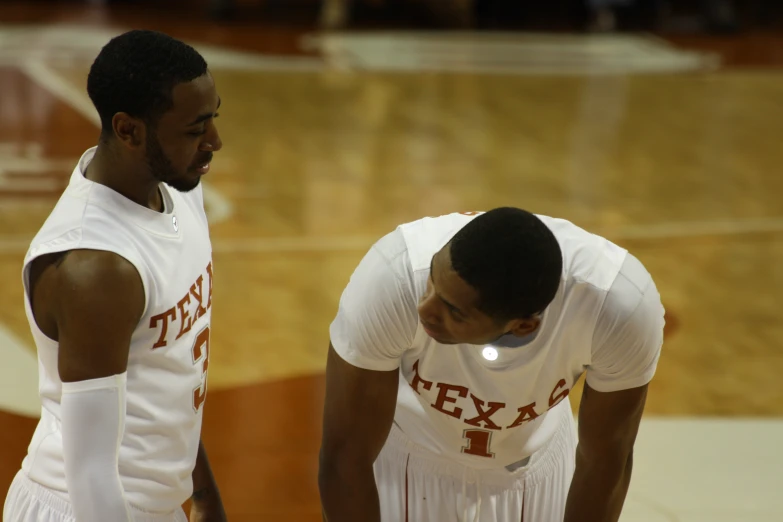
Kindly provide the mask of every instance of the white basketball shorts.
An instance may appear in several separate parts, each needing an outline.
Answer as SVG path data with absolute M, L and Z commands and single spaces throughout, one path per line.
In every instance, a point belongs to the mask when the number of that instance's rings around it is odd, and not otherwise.
M 69 502 L 59 496 L 52 491 L 29 479 L 21 469 L 15 477 L 9 489 L 3 511 L 2 522 L 76 522 L 71 509 Z M 158 514 L 146 513 L 131 507 L 134 522 L 187 522 L 187 517 L 181 508 L 173 513 L 164 515 Z
M 563 522 L 568 492 L 575 467 L 577 435 L 574 419 L 569 408 L 565 408 L 560 427 L 550 442 L 538 452 L 522 467 L 511 472 L 504 468 L 492 470 L 475 470 L 433 454 L 411 441 L 395 424 L 374 466 L 375 477 L 379 492 L 382 522 Z

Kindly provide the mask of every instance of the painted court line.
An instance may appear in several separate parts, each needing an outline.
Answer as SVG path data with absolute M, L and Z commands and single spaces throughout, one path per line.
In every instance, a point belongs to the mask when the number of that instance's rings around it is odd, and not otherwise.
M 0 366 L 0 410 L 31 417 L 39 417 L 41 405 L 38 395 L 38 373 L 37 358 L 34 351 L 27 349 L 25 343 L 17 337 L 4 325 L 0 322 L 0 356 L 3 362 Z
M 726 221 L 675 222 L 630 226 L 609 230 L 590 230 L 595 233 L 617 242 L 636 240 L 661 240 L 710 236 L 733 236 L 757 233 L 776 233 L 783 232 L 783 217 Z M 216 239 L 212 241 L 214 252 L 229 253 L 319 252 L 365 250 L 381 237 L 375 236 L 300 237 Z M 0 239 L 0 252 L 4 243 Z
M 709 222 L 676 222 L 631 226 L 609 230 L 590 229 L 595 233 L 617 242 L 636 240 L 660 240 L 714 236 L 738 236 L 760 233 L 783 233 L 783 217 Z M 377 236 L 337 236 L 285 237 L 245 237 L 226 239 L 213 239 L 213 251 L 219 253 L 256 253 L 361 251 L 367 249 L 381 237 Z M 18 254 L 26 251 L 33 236 L 0 236 L 0 254 Z M 221 199 L 212 206 L 220 212 Z

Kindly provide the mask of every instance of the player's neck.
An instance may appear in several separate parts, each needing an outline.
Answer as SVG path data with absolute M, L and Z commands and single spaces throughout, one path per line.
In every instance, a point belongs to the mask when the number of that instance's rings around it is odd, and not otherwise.
M 85 176 L 89 180 L 107 187 L 136 203 L 156 211 L 162 211 L 162 201 L 159 189 L 159 181 L 151 177 L 139 173 L 147 170 L 144 166 L 136 166 L 131 163 L 120 158 L 118 154 L 106 143 L 101 143 L 98 147 L 95 154 L 88 167 Z

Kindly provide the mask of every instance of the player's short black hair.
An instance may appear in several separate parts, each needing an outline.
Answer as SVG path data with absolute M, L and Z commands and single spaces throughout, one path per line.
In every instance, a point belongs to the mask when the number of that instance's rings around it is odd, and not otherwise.
M 112 134 L 112 119 L 118 112 L 125 112 L 155 127 L 159 118 L 173 106 L 172 90 L 178 84 L 188 82 L 207 73 L 207 64 L 203 57 L 192 47 L 163 33 L 144 30 L 133 30 L 113 38 L 104 46 L 92 65 L 88 76 L 87 91 L 99 114 L 104 136 Z
M 522 209 L 507 207 L 502 207 L 487 212 L 478 216 L 457 232 L 450 242 L 451 265 L 459 276 L 479 293 L 479 310 L 499 321 L 530 317 L 544 310 L 552 301 L 560 284 L 563 264 L 562 253 L 558 242 L 551 230 L 536 216 Z

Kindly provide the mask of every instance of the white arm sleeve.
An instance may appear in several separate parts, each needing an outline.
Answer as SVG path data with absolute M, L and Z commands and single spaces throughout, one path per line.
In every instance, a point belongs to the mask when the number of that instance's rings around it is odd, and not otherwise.
M 395 231 L 378 241 L 359 263 L 341 297 L 337 314 L 330 327 L 331 342 L 337 353 L 347 362 L 363 369 L 379 371 L 390 371 L 399 367 L 402 354 L 411 345 L 416 329 L 418 318 L 408 254 L 401 232 Z
M 119 449 L 124 431 L 126 381 L 127 373 L 108 377 L 77 382 L 63 383 L 61 410 L 65 473 L 68 492 L 75 518 L 79 522 L 131 522 L 132 518 L 129 507 L 125 499 L 118 468 Z
M 592 361 L 586 372 L 586 383 L 598 392 L 611 392 L 643 386 L 651 381 L 655 373 L 663 341 L 664 311 L 659 294 L 651 276 L 636 258 L 628 254 L 615 281 L 607 295 L 594 332 L 592 350 Z

